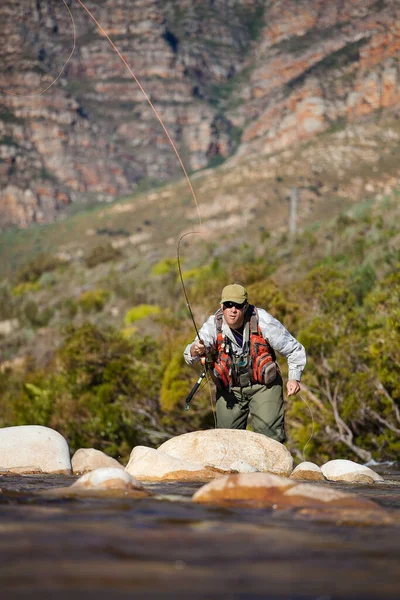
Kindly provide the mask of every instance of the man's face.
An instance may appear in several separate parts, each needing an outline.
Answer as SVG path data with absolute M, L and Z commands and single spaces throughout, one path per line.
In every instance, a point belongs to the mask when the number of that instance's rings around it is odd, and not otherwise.
M 248 306 L 246 302 L 239 304 L 235 302 L 228 301 L 222 304 L 223 313 L 225 320 L 231 329 L 237 329 L 241 327 L 244 321 L 245 313 Z

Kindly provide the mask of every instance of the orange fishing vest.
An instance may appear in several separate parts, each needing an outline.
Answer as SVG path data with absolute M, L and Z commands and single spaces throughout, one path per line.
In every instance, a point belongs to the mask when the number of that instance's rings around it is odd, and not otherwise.
M 236 360 L 233 354 L 230 339 L 226 337 L 222 331 L 223 312 L 221 307 L 215 314 L 217 331 L 216 354 L 212 364 L 212 369 L 214 380 L 219 387 L 228 388 L 242 384 L 241 375 L 248 375 L 248 380 L 250 384 L 258 383 L 267 385 L 275 379 L 278 371 L 275 353 L 268 340 L 263 337 L 259 327 L 257 309 L 251 304 L 246 312 L 243 333 L 246 337 L 246 326 L 248 330 L 248 344 L 245 340 L 244 354 Z

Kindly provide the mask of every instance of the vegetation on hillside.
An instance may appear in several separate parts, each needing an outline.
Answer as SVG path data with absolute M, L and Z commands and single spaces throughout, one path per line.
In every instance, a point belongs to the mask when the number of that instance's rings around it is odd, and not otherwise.
M 206 385 L 195 395 L 190 412 L 183 412 L 186 397 L 200 372 L 184 364 L 182 351 L 195 335 L 186 307 L 174 258 L 166 256 L 154 264 L 122 251 L 115 252 L 109 245 L 72 260 L 59 260 L 48 252 L 29 260 L 0 284 L 0 353 L 0 426 L 38 424 L 54 427 L 67 438 L 72 452 L 81 447 L 95 447 L 125 461 L 135 444 L 157 445 L 172 435 L 214 426 L 212 385 Z M 316 224 L 292 238 L 271 236 L 263 231 L 249 243 L 233 245 L 199 242 L 196 254 L 183 262 L 183 276 L 198 326 L 218 305 L 221 287 L 235 280 L 247 286 L 251 301 L 271 311 L 305 346 L 309 357 L 300 395 L 287 401 L 288 447 L 296 457 L 320 462 L 336 456 L 360 461 L 397 459 L 400 448 L 400 238 L 397 194 L 376 204 L 358 205 L 326 224 Z M 286 362 L 279 360 L 284 374 Z

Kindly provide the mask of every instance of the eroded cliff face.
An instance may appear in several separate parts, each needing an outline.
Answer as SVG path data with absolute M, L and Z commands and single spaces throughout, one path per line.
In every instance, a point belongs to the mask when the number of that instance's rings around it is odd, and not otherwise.
M 229 115 L 231 121 L 244 128 L 239 154 L 245 154 L 251 151 L 270 153 L 303 141 L 333 126 L 353 122 L 382 109 L 400 106 L 400 72 L 399 68 L 400 36 L 400 5 L 395 1 L 360 0 L 327 2 L 323 0 L 305 1 L 286 0 L 272 3 L 265 15 L 265 23 L 260 40 L 253 52 L 254 68 L 246 85 L 241 90 L 243 105 Z
M 334 125 L 358 120 L 379 110 L 399 106 L 400 8 L 395 0 L 278 0 L 272 1 L 250 0 L 88 0 L 85 4 L 112 39 L 154 105 L 189 170 L 197 170 L 237 152 L 237 158 L 250 153 L 270 153 L 308 139 Z M 109 200 L 134 191 L 138 184 L 165 181 L 180 172 L 179 162 L 161 126 L 131 74 L 77 0 L 4 0 L 0 8 L 2 49 L 0 135 L 1 166 L 0 227 L 51 221 L 70 202 Z M 56 83 L 47 89 L 61 72 Z

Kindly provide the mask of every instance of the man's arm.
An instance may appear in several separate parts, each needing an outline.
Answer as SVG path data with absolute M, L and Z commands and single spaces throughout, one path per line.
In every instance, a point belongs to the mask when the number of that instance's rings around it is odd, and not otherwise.
M 263 335 L 269 342 L 273 349 L 277 351 L 287 359 L 289 370 L 288 375 L 287 390 L 288 396 L 294 395 L 300 391 L 300 382 L 303 370 L 306 364 L 306 355 L 304 347 L 296 340 L 282 324 L 263 309 L 258 309 L 259 321 L 260 328 Z
M 214 314 L 208 318 L 199 331 L 199 336 L 191 343 L 186 346 L 184 353 L 184 358 L 187 364 L 193 364 L 199 361 L 206 353 L 216 342 L 216 327 Z

